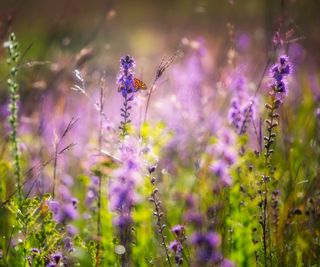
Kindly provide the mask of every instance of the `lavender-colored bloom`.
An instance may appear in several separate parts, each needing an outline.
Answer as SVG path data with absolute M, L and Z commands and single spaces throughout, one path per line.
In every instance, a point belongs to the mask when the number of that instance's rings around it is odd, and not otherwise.
M 58 214 L 58 213 L 60 209 L 60 205 L 58 201 L 49 201 L 48 204 L 50 210 L 52 211 L 54 215 Z
M 209 149 L 209 153 L 216 159 L 210 166 L 210 170 L 215 177 L 218 178 L 218 181 L 221 182 L 220 186 L 230 186 L 232 183 L 232 179 L 230 173 L 230 167 L 236 162 L 237 156 L 236 152 L 234 148 L 234 139 L 232 135 L 229 130 L 225 129 L 218 133 L 218 142 Z
M 212 263 L 216 263 L 220 262 L 222 257 L 220 252 L 219 252 L 218 248 L 220 244 L 220 238 L 218 234 L 213 232 L 210 232 L 206 233 L 195 233 L 191 238 L 191 243 L 197 247 L 197 261 L 200 263 L 206 263 L 210 262 Z
M 272 79 L 272 81 L 271 86 L 274 91 L 274 93 L 273 93 L 277 100 L 281 101 L 282 102 L 284 97 L 287 95 L 288 91 L 287 86 L 287 82 L 286 78 L 292 71 L 292 67 L 287 56 L 283 55 L 279 57 L 278 62 L 278 63 L 272 66 L 270 70 L 270 75 Z
M 221 267 L 235 267 L 234 263 L 227 259 L 224 259 L 221 264 Z
M 184 234 L 185 229 L 183 225 L 175 225 L 172 229 L 172 231 L 176 236 L 177 237 L 179 238 L 183 236 Z
M 231 124 L 234 128 L 237 134 L 240 135 L 246 133 L 247 125 L 253 116 L 254 114 L 253 105 L 254 107 L 254 102 L 250 98 L 248 92 L 245 91 L 245 85 L 248 84 L 241 72 L 238 72 L 232 75 L 235 77 L 231 85 L 232 92 L 234 96 L 231 101 L 231 104 L 229 112 L 229 120 Z
M 185 229 L 183 225 L 176 225 L 172 228 L 172 232 L 175 234 L 176 238 L 175 240 L 170 243 L 169 247 L 175 254 L 175 261 L 177 265 L 181 265 L 183 262 L 183 243 L 186 239 L 185 234 Z
M 120 72 L 117 78 L 117 84 L 119 88 L 119 90 L 122 94 L 125 98 L 127 95 L 136 91 L 134 87 L 134 83 L 133 82 L 134 78 L 134 74 L 135 62 L 133 58 L 128 55 L 126 56 L 121 58 L 120 63 Z
M 127 133 L 127 125 L 131 122 L 130 117 L 130 110 L 132 107 L 131 108 L 130 103 L 134 98 L 134 94 L 137 90 L 135 89 L 134 82 L 134 74 L 135 62 L 133 58 L 129 56 L 126 56 L 120 59 L 120 72 L 117 79 L 118 90 L 122 95 L 124 99 L 123 103 L 123 107 L 120 109 L 122 118 L 120 127 L 119 127 L 122 131 L 121 135 L 126 137 Z
M 177 240 L 173 240 L 175 241 L 170 242 L 169 247 L 173 252 L 177 252 L 181 246 L 179 242 Z
M 51 259 L 57 264 L 59 263 L 62 258 L 62 254 L 59 252 L 57 252 L 51 255 Z
M 136 189 L 140 182 L 141 182 L 140 167 L 139 153 L 136 149 L 136 144 L 130 143 L 132 140 L 127 137 L 123 142 L 119 152 L 120 152 L 119 157 L 121 161 L 120 167 L 113 171 L 109 186 L 109 203 L 111 211 L 117 212 L 119 216 L 114 220 L 115 225 L 122 229 L 131 224 L 132 223 L 131 214 L 131 210 L 133 206 L 137 203 L 138 199 L 138 195 Z
M 67 203 L 62 206 L 61 213 L 59 214 L 58 221 L 72 220 L 76 219 L 78 215 L 78 213 L 73 203 Z
M 180 266 L 183 262 L 183 253 L 182 255 L 183 248 L 181 242 L 177 241 L 179 240 L 175 240 L 173 241 L 169 244 L 169 248 L 173 251 L 175 255 L 175 259 L 176 265 Z
M 231 106 L 229 112 L 229 120 L 236 130 L 238 133 L 240 129 L 243 121 L 243 115 L 241 111 L 241 106 L 239 101 L 237 98 L 233 98 L 231 102 Z
M 241 33 L 243 34 L 239 34 L 236 38 L 236 46 L 239 51 L 243 53 L 249 50 L 251 46 L 251 40 L 250 35 L 246 33 Z
M 73 236 L 77 234 L 78 230 L 75 228 L 76 227 L 70 224 L 69 223 L 66 227 L 67 231 L 67 233 L 69 236 Z
M 210 169 L 215 176 L 221 181 L 222 181 L 224 185 L 226 185 L 230 186 L 232 183 L 232 179 L 229 173 L 228 166 L 224 161 L 220 160 L 210 166 Z
M 67 251 L 71 252 L 74 251 L 74 248 L 72 240 L 70 237 L 67 237 L 63 239 L 64 247 Z
M 51 211 L 52 211 L 54 215 L 54 219 L 58 222 L 65 222 L 68 220 L 73 220 L 77 218 L 78 217 L 78 213 L 75 206 L 72 202 L 61 204 L 57 201 L 49 201 L 49 207 Z
M 97 191 L 93 189 L 88 189 L 86 196 L 86 203 L 89 207 L 97 197 Z
M 192 224 L 196 227 L 201 227 L 201 226 L 203 222 L 202 216 L 199 212 L 191 210 L 189 211 L 187 211 L 184 215 L 184 220 L 187 222 Z

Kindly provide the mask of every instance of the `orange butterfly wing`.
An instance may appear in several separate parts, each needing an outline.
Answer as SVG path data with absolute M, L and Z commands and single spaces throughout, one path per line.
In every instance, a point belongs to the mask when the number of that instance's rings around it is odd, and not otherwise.
M 139 79 L 135 78 L 134 79 L 133 84 L 136 91 L 137 89 L 137 91 L 141 89 L 142 90 L 146 90 L 147 88 L 146 84 Z

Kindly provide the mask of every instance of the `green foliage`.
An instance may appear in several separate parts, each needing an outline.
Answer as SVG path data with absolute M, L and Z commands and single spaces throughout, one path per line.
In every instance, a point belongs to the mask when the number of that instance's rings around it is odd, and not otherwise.
M 54 221 L 52 212 L 49 211 L 48 202 L 50 198 L 50 195 L 45 195 L 41 200 L 39 197 L 27 198 L 22 202 L 21 207 L 24 212 L 23 214 L 18 204 L 12 199 L 6 206 L 7 210 L 12 214 L 11 219 L 12 230 L 8 242 L 13 242 L 12 238 L 15 238 L 16 245 L 12 248 L 8 247 L 10 249 L 6 253 L 6 257 L 3 258 L 3 264 L 8 264 L 8 266 L 44 266 L 49 260 L 51 254 L 58 250 L 63 249 L 63 240 L 65 236 L 64 230 Z
M 9 121 L 11 128 L 11 134 L 10 138 L 12 154 L 13 162 L 14 175 L 16 180 L 16 185 L 18 193 L 18 199 L 21 206 L 22 199 L 21 176 L 20 157 L 19 146 L 17 133 L 18 127 L 18 115 L 19 85 L 17 81 L 19 61 L 20 54 L 19 49 L 19 45 L 17 41 L 14 33 L 11 33 L 9 39 L 4 46 L 7 48 L 8 54 L 7 62 L 10 67 L 10 75 L 7 81 L 9 92 L 10 97 L 9 112 L 10 112 Z

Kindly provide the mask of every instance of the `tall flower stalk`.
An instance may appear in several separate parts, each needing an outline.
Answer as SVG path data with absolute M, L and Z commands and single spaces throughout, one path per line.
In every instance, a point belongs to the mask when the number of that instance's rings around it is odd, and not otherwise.
M 99 170 L 98 179 L 99 179 L 98 184 L 98 199 L 97 204 L 98 208 L 97 223 L 97 230 L 98 244 L 96 258 L 96 266 L 99 266 L 100 262 L 100 254 L 102 242 L 101 223 L 101 216 L 102 196 L 102 180 L 103 176 L 101 172 Z M 99 153 L 101 154 L 102 147 L 103 133 L 103 124 L 104 104 L 104 95 L 105 81 L 104 77 L 103 77 L 100 82 L 100 88 L 99 109 L 99 132 L 98 141 Z
M 9 111 L 10 113 L 9 118 L 9 122 L 11 127 L 11 131 L 10 140 L 13 159 L 13 164 L 14 174 L 16 181 L 17 192 L 18 196 L 18 200 L 20 208 L 22 204 L 22 189 L 21 176 L 20 155 L 18 139 L 17 135 L 18 125 L 18 114 L 19 106 L 18 108 L 19 92 L 19 85 L 17 81 L 18 67 L 20 55 L 18 42 L 16 41 L 16 37 L 14 33 L 11 33 L 9 39 L 5 44 L 9 56 L 7 60 L 10 67 L 10 76 L 7 81 L 9 90 L 10 98 Z
M 154 206 L 154 212 L 153 214 L 157 221 L 156 224 L 158 228 L 158 232 L 161 238 L 161 245 L 164 249 L 166 256 L 167 261 L 169 266 L 172 266 L 170 259 L 170 256 L 166 241 L 166 237 L 164 231 L 166 227 L 166 224 L 163 224 L 162 221 L 163 214 L 161 205 L 161 201 L 159 200 L 158 193 L 158 188 L 154 188 L 150 198 L 150 202 L 152 202 Z M 149 170 L 149 174 L 151 183 L 153 187 L 155 187 L 156 179 L 152 174 L 155 170 L 155 167 L 150 167 Z
M 273 147 L 275 142 L 276 136 L 276 129 L 278 125 L 279 113 L 279 109 L 288 91 L 286 78 L 291 72 L 291 66 L 288 57 L 284 55 L 279 57 L 278 63 L 272 66 L 270 70 L 270 75 L 272 79 L 271 88 L 269 92 L 270 97 L 269 101 L 265 106 L 268 112 L 267 114 L 266 127 L 266 134 L 264 137 L 264 146 L 265 150 L 264 157 L 264 162 L 267 169 L 265 174 L 262 177 L 262 181 L 264 193 L 262 203 L 262 220 L 261 222 L 263 234 L 263 248 L 265 267 L 269 260 L 272 264 L 271 251 L 271 235 L 269 222 L 268 217 L 268 208 L 269 204 L 268 193 L 268 182 L 270 182 L 274 171 L 272 164 L 272 156 L 274 151 Z M 269 256 L 267 251 L 269 246 Z
M 131 250 L 130 245 L 132 241 L 132 229 L 133 223 L 132 214 L 132 210 L 138 200 L 137 188 L 141 182 L 139 153 L 140 153 L 135 144 L 130 143 L 131 139 L 127 136 L 123 141 L 120 148 L 120 154 L 119 158 L 121 163 L 119 167 L 112 172 L 109 187 L 109 200 L 110 210 L 116 213 L 113 222 L 118 232 L 119 242 L 124 252 L 119 254 L 121 255 L 121 266 L 129 266 Z
M 120 63 L 120 72 L 117 79 L 118 91 L 122 94 L 123 98 L 123 107 L 120 109 L 122 118 L 120 128 L 122 138 L 128 134 L 128 126 L 131 122 L 130 117 L 130 112 L 129 112 L 131 108 L 130 103 L 134 98 L 134 94 L 136 90 L 134 86 L 134 74 L 135 62 L 133 58 L 128 55 L 121 58 Z

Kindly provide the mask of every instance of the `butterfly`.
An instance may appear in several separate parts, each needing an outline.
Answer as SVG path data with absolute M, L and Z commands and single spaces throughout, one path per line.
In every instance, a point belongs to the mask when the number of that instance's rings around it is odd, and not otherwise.
M 146 90 L 147 88 L 146 84 L 139 79 L 135 78 L 134 77 L 133 84 L 133 85 L 136 91 L 141 90 Z
M 147 88 L 146 84 L 139 79 L 135 78 L 134 77 L 132 83 L 134 91 L 137 92 L 139 90 L 146 90 Z M 118 87 L 118 92 L 119 92 L 125 89 L 125 85 L 123 84 Z

